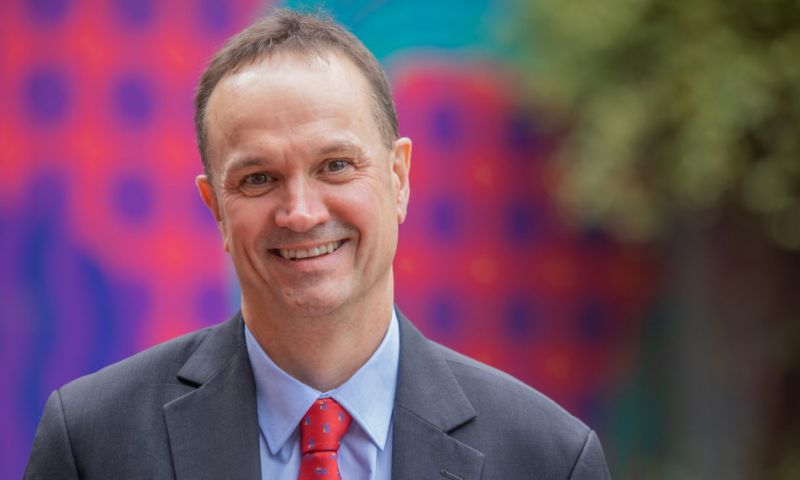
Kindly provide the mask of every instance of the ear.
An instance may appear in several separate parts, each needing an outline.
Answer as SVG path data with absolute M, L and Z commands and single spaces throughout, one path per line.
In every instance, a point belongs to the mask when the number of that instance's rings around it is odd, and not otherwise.
M 217 196 L 212 183 L 206 175 L 201 174 L 196 177 L 195 183 L 202 200 L 209 209 L 218 225 L 223 238 L 224 248 L 226 252 L 229 251 L 227 232 L 225 226 L 225 222 L 220 209 Z
M 395 141 L 393 145 L 391 161 L 392 176 L 395 189 L 397 206 L 397 219 L 399 224 L 403 223 L 406 216 L 410 193 L 409 176 L 411 161 L 412 142 L 409 138 L 404 137 Z

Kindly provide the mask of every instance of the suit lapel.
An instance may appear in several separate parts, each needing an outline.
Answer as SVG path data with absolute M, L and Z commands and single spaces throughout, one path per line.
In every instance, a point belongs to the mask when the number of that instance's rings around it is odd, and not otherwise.
M 400 329 L 400 361 L 393 423 L 392 480 L 458 480 L 478 480 L 483 466 L 483 454 L 449 435 L 453 430 L 475 418 L 477 414 L 461 388 L 438 348 L 424 337 L 402 314 L 398 314 Z
M 177 479 L 251 479 L 260 478 L 260 468 L 259 435 L 254 381 L 244 340 L 241 313 L 227 322 L 211 330 L 205 339 L 178 373 L 179 380 L 197 387 L 197 389 L 164 405 L 164 411 Z
M 254 381 L 244 340 L 241 314 L 212 330 L 178 373 L 179 379 L 198 388 L 166 404 L 164 411 L 177 479 L 249 479 L 260 478 L 259 434 Z M 476 417 L 476 413 L 440 352 L 402 314 L 398 314 L 400 329 L 400 361 L 393 424 L 392 479 L 397 480 L 479 480 L 483 465 L 483 454 L 448 434 Z

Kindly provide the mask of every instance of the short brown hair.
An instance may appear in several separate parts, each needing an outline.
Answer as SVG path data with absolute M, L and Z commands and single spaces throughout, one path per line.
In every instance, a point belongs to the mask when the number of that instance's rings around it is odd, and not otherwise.
M 200 79 L 195 99 L 195 125 L 198 145 L 205 173 L 210 176 L 211 172 L 207 149 L 208 139 L 205 122 L 205 115 L 208 102 L 213 90 L 224 77 L 245 65 L 280 51 L 306 55 L 324 55 L 333 49 L 347 56 L 364 75 L 372 90 L 372 99 L 375 103 L 375 118 L 384 143 L 389 149 L 398 136 L 398 121 L 389 83 L 385 73 L 374 56 L 353 34 L 327 16 L 320 13 L 306 14 L 287 9 L 277 9 L 270 14 L 258 20 L 230 39 L 214 56 Z

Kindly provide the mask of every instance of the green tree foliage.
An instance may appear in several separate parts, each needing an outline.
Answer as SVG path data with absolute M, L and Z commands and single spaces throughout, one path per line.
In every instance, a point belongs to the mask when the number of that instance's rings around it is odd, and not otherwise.
M 606 0 L 602 1 L 536 0 L 520 4 L 519 60 L 539 105 L 551 106 L 563 114 L 560 124 L 563 129 L 563 197 L 582 217 L 633 238 L 651 238 L 669 231 L 679 219 L 696 212 L 744 210 L 762 221 L 767 235 L 784 248 L 800 249 L 800 0 L 698 0 L 691 2 L 668 0 Z

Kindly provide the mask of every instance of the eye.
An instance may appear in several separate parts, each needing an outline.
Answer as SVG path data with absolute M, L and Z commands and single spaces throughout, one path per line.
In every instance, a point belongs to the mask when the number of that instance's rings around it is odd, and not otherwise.
M 330 161 L 326 164 L 325 169 L 329 172 L 333 173 L 341 171 L 347 168 L 350 163 L 349 161 L 342 159 L 335 159 Z
M 248 185 L 253 186 L 263 185 L 269 182 L 271 178 L 268 174 L 261 172 L 255 173 L 245 176 L 243 183 Z

